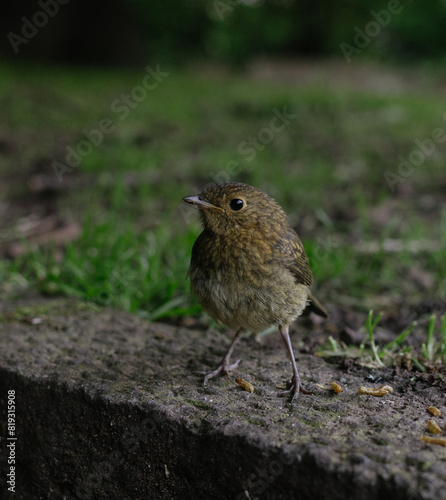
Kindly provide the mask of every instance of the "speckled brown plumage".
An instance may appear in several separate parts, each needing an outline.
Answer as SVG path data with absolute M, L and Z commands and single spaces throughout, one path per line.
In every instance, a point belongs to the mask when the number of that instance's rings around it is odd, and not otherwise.
M 273 199 L 259 189 L 240 183 L 221 183 L 207 189 L 199 195 L 185 198 L 186 202 L 196 205 L 199 209 L 204 229 L 194 244 L 189 272 L 192 291 L 205 311 L 216 320 L 236 330 L 238 334 L 218 369 L 206 375 L 205 381 L 219 373 L 226 373 L 237 365 L 229 365 L 229 357 L 241 330 L 260 331 L 271 325 L 278 326 L 288 350 L 294 367 L 295 363 L 289 341 L 288 326 L 302 313 L 311 297 L 310 288 L 312 277 L 308 259 L 298 235 L 288 224 L 285 212 Z M 293 399 L 299 391 L 303 392 L 297 371 L 293 369 L 293 387 L 290 391 Z M 324 309 L 315 301 L 320 314 L 326 314 Z

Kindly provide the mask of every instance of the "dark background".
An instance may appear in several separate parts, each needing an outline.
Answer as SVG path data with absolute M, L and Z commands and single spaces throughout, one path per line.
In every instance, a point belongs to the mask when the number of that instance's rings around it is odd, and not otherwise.
M 157 61 L 180 64 L 195 58 L 206 58 L 238 64 L 260 55 L 343 56 L 340 44 L 345 43 L 354 45 L 355 36 L 368 29 L 371 41 L 361 52 L 365 55 L 382 60 L 413 61 L 419 58 L 444 60 L 446 43 L 446 8 L 443 0 L 430 0 L 426 2 L 407 0 L 400 1 L 344 0 L 336 2 L 329 0 L 310 1 L 306 0 L 248 0 L 245 4 L 237 0 L 170 0 L 150 2 L 142 0 L 88 2 L 84 0 L 70 1 L 61 6 L 54 0 L 7 2 L 2 7 L 0 53 L 4 58 L 12 58 L 16 56 L 7 35 L 13 33 L 21 37 L 25 18 L 31 22 L 34 15 L 46 5 L 48 11 L 57 13 L 49 17 L 44 30 L 38 30 L 31 43 L 19 44 L 20 58 L 69 63 L 90 63 L 110 65 L 138 65 L 155 56 Z M 378 14 L 386 29 L 375 38 L 372 9 Z M 398 12 L 389 18 L 383 11 L 391 9 Z

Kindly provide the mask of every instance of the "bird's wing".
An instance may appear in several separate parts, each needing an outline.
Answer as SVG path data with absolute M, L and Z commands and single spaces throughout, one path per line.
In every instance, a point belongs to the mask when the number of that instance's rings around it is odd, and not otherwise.
M 305 252 L 303 245 L 295 231 L 290 229 L 276 247 L 284 259 L 295 278 L 297 283 L 303 284 L 309 286 L 311 285 L 313 279 L 308 257 Z M 302 316 L 307 316 L 311 311 L 322 317 L 328 318 L 329 315 L 327 311 L 317 299 L 310 293 L 308 297 L 308 304 Z
M 290 228 L 282 237 L 278 244 L 275 245 L 277 249 L 283 257 L 288 267 L 294 276 L 297 283 L 310 286 L 313 280 L 312 273 L 309 264 L 309 259 L 305 252 L 303 245 L 295 231 Z

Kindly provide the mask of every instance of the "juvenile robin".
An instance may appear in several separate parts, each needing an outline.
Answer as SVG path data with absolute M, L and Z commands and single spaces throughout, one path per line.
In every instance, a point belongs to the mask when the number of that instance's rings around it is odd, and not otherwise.
M 235 345 L 243 331 L 259 332 L 272 325 L 277 325 L 291 362 L 293 371 L 291 388 L 287 391 L 293 401 L 299 392 L 308 394 L 301 384 L 289 336 L 289 325 L 308 307 L 321 316 L 328 317 L 327 312 L 311 294 L 312 274 L 307 256 L 296 232 L 289 226 L 285 213 L 278 203 L 261 190 L 245 184 L 235 182 L 215 184 L 196 196 L 185 197 L 184 201 L 198 207 L 204 230 L 194 243 L 189 271 L 191 290 L 196 296 L 203 309 L 214 319 L 236 330 L 236 334 L 226 354 L 216 370 L 205 373 L 204 383 L 219 374 L 227 374 L 239 365 L 240 360 L 230 365 L 230 358 Z

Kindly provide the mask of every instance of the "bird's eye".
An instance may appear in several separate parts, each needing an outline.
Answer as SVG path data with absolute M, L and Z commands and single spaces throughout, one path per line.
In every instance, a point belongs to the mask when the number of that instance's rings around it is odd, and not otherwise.
M 243 200 L 239 199 L 234 199 L 230 201 L 229 205 L 232 211 L 238 211 L 240 210 L 244 207 L 244 203 Z

